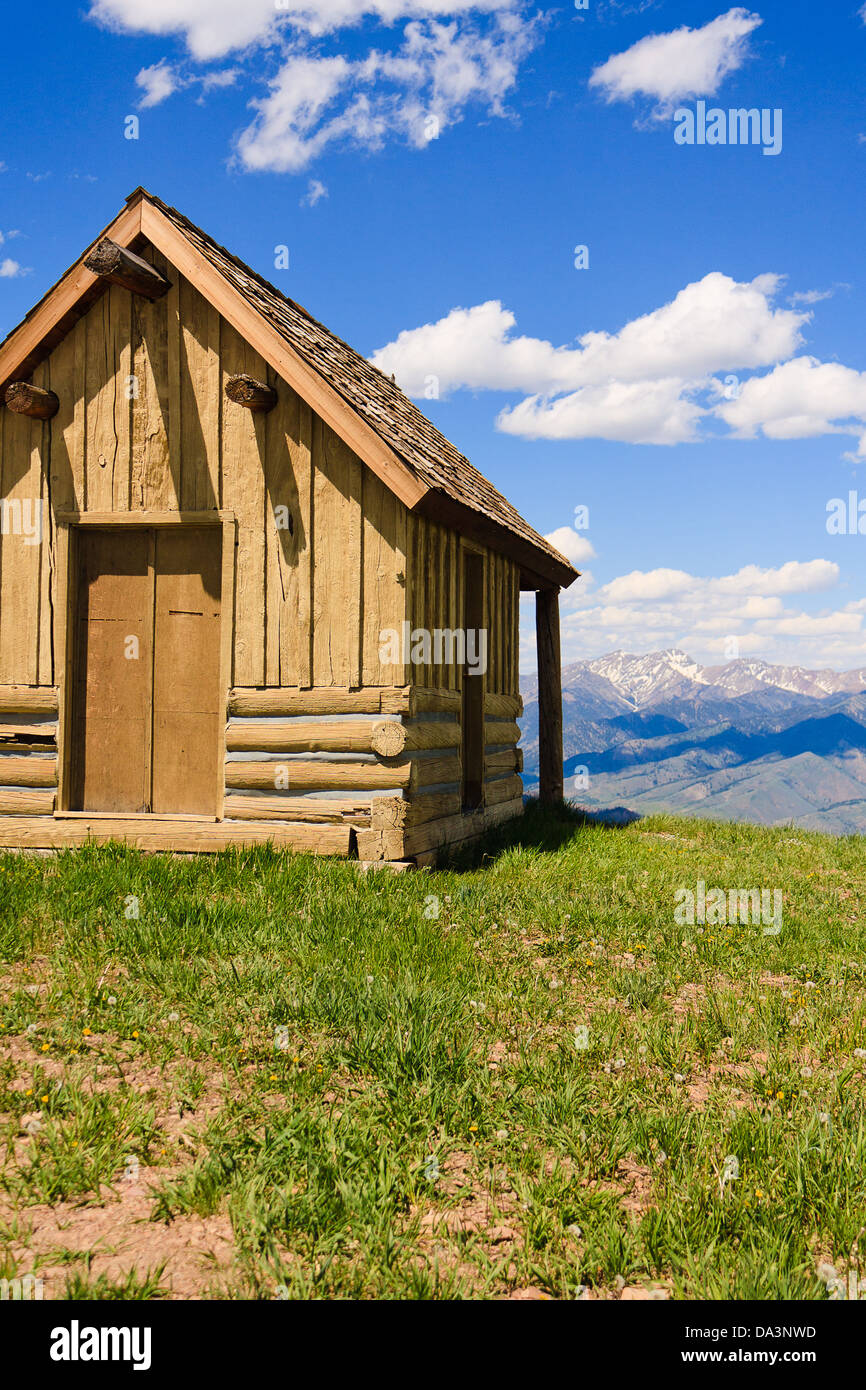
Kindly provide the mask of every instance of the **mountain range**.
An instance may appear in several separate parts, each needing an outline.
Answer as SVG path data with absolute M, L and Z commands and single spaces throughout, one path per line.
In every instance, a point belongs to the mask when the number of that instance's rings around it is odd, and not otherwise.
M 746 657 L 717 666 L 701 666 L 678 648 L 641 655 L 617 652 L 563 668 L 563 747 L 566 798 L 590 810 L 625 808 L 638 813 L 664 811 L 774 825 L 785 824 L 837 833 L 866 833 L 866 668 L 843 672 L 771 664 Z M 533 676 L 521 680 L 525 791 L 537 790 L 538 749 L 537 681 Z

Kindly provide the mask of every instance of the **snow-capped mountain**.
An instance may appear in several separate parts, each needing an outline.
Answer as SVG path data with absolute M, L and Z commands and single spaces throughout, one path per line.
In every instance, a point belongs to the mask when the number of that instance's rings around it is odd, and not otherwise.
M 743 658 L 716 666 L 701 666 L 679 649 L 639 655 L 617 652 L 568 666 L 563 670 L 563 737 L 567 794 L 591 809 L 622 805 L 639 812 L 662 809 L 772 824 L 787 823 L 839 833 L 866 833 L 866 666 L 847 672 L 772 665 L 756 658 Z M 534 678 L 521 681 L 525 712 L 522 720 L 526 787 L 533 788 L 538 752 L 537 684 Z
M 820 698 L 829 695 L 866 690 L 866 667 L 842 673 L 827 669 L 812 671 L 796 666 L 776 666 L 754 658 L 740 658 L 723 665 L 702 667 L 681 650 L 668 649 L 638 656 L 617 651 L 587 662 L 574 663 L 563 670 L 563 690 L 579 699 L 581 689 L 588 686 L 596 700 L 604 692 L 596 677 L 607 683 L 615 707 L 610 713 L 620 712 L 623 704 L 633 710 L 641 710 L 663 702 L 701 697 L 705 700 L 732 699 L 757 691 L 769 689 Z
M 866 688 L 866 667 L 842 673 L 830 669 L 810 670 L 797 666 L 774 666 L 757 659 L 740 659 L 723 666 L 703 668 L 703 679 L 717 689 L 736 695 L 744 694 L 766 686 L 817 697 L 845 692 L 853 693 Z
M 607 679 L 624 698 L 636 709 L 656 702 L 660 699 L 678 698 L 693 693 L 692 686 L 704 683 L 702 668 L 685 653 L 675 648 L 638 657 L 617 651 L 584 664 L 586 669 Z

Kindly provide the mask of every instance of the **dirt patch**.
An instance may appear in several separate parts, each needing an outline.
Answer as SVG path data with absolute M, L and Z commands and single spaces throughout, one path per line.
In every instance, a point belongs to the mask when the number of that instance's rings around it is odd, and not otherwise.
M 172 1299 L 197 1299 L 215 1295 L 234 1264 L 234 1239 L 230 1221 L 225 1217 L 181 1216 L 168 1223 L 151 1220 L 153 1187 L 159 1179 L 172 1175 L 174 1170 L 150 1168 L 140 1180 L 119 1185 L 116 1199 L 99 1206 L 79 1206 L 72 1203 L 34 1206 L 18 1211 L 0 1208 L 0 1221 L 15 1221 L 18 1234 L 9 1247 L 22 1275 L 31 1268 L 43 1280 L 46 1299 L 62 1297 L 68 1275 L 75 1269 L 91 1281 L 103 1275 L 112 1282 L 123 1280 L 132 1272 L 142 1279 L 163 1267 L 158 1282 Z
M 651 1168 L 627 1157 L 620 1160 L 617 1166 L 617 1178 L 625 1186 L 619 1201 L 625 1211 L 639 1216 L 656 1205 L 653 1195 L 654 1180 L 655 1176 Z

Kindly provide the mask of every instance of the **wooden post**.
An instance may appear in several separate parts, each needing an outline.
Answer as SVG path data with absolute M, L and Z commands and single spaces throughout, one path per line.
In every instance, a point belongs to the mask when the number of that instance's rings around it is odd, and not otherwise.
M 536 625 L 538 673 L 539 739 L 539 800 L 543 803 L 554 803 L 563 799 L 563 753 L 561 667 L 558 588 L 538 589 L 536 596 Z
M 152 300 L 159 298 L 167 292 L 171 283 L 148 262 L 134 253 L 104 237 L 85 259 L 84 264 L 86 268 L 106 280 Z
M 230 376 L 225 386 L 225 394 L 231 401 L 257 413 L 267 413 L 277 404 L 277 393 L 273 388 L 244 373 Z
M 45 420 L 53 417 L 59 409 L 59 398 L 54 392 L 27 382 L 15 381 L 8 386 L 5 393 L 5 402 L 10 411 L 33 418 Z

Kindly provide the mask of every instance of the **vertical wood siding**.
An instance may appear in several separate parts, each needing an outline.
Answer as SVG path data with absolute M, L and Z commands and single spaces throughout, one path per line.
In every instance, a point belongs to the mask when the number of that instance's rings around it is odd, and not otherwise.
M 36 371 L 33 380 L 57 392 L 61 409 L 45 423 L 0 410 L 0 494 L 8 503 L 43 501 L 43 544 L 31 545 L 8 529 L 0 538 L 0 684 L 52 685 L 56 678 L 51 616 L 55 601 L 55 511 L 107 512 L 231 510 L 237 517 L 235 620 L 232 686 L 397 686 L 417 677 L 415 672 L 379 658 L 382 631 L 400 628 L 407 615 L 407 580 L 410 569 L 410 519 L 404 505 L 265 363 L 174 267 L 155 251 L 149 256 L 173 285 L 165 297 L 152 303 L 111 285 Z M 242 371 L 276 386 L 279 404 L 268 415 L 257 415 L 225 399 L 225 380 Z M 456 538 L 435 527 L 429 541 L 437 587 L 419 584 L 435 626 L 456 578 L 439 551 L 445 544 L 456 555 Z M 277 526 L 288 513 L 292 530 Z

